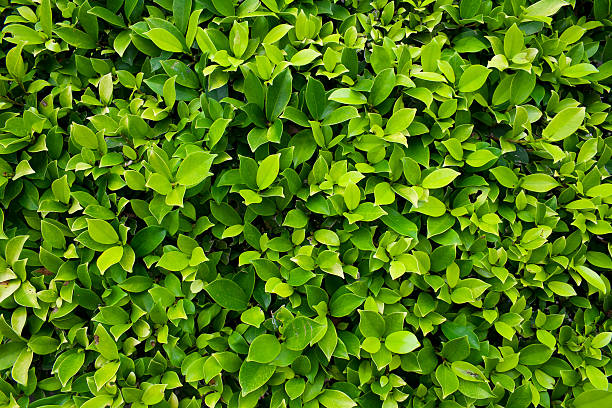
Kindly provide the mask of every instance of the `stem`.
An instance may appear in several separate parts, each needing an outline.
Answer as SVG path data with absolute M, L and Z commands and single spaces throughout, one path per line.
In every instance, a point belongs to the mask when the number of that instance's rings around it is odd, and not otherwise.
M 0 99 L 4 100 L 10 103 L 14 104 L 18 106 L 24 106 L 24 104 L 16 101 L 8 97 L 4 96 L 0 96 Z

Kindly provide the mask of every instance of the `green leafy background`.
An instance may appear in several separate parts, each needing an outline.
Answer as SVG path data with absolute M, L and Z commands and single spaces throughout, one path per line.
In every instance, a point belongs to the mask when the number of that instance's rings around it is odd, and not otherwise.
M 0 319 L 0 406 L 13 408 L 196 407 L 384 408 L 533 407 L 603 408 L 612 406 L 611 320 L 612 151 L 610 103 L 612 69 L 611 0 L 436 0 L 154 0 L 0 0 Z

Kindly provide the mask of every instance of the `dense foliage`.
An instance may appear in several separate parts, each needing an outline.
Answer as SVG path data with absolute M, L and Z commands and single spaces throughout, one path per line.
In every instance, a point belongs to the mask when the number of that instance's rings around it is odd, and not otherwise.
M 0 407 L 265 407 L 388 408 L 533 407 L 603 408 L 612 406 L 611 374 L 612 166 L 610 91 L 612 84 L 612 1 L 500 0 L 294 0 L 0 0 L 2 28 L 0 41 Z

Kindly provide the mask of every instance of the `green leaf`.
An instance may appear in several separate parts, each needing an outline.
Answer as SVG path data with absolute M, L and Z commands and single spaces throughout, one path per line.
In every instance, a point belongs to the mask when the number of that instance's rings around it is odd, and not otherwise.
M 314 49 L 307 48 L 299 51 L 293 55 L 290 61 L 292 65 L 297 66 L 301 66 L 309 64 L 313 62 L 317 58 L 322 54 Z
M 562 70 L 562 75 L 566 77 L 573 78 L 581 78 L 585 76 L 599 72 L 597 68 L 591 64 L 587 63 L 580 63 L 568 67 Z
M 292 76 L 290 70 L 286 69 L 279 74 L 273 79 L 272 83 L 267 92 L 265 106 L 265 111 L 267 119 L 270 121 L 277 119 L 284 110 L 290 100 L 292 89 Z
M 330 230 L 324 229 L 320 229 L 314 232 L 314 238 L 319 242 L 325 245 L 332 246 L 340 246 L 340 240 L 336 233 Z
M 130 244 L 134 252 L 136 257 L 143 257 L 154 251 L 163 241 L 166 236 L 166 231 L 164 228 L 157 226 L 150 226 L 142 229 L 136 233 L 132 239 Z
M 609 344 L 612 339 L 612 332 L 604 332 L 597 334 L 593 339 L 591 343 L 592 347 L 598 348 L 602 348 Z
M 66 385 L 70 380 L 73 377 L 77 374 L 83 365 L 85 360 L 85 353 L 82 351 L 78 351 L 73 349 L 65 352 L 61 355 L 62 359 L 58 359 L 55 364 L 59 364 L 56 370 L 54 365 L 54 371 L 56 371 L 59 379 L 62 385 Z
M 519 362 L 522 364 L 530 366 L 539 365 L 544 363 L 549 360 L 553 352 L 548 346 L 541 344 L 532 344 L 521 349 L 520 353 Z
M 443 394 L 443 398 L 445 398 L 453 393 L 459 389 L 459 381 L 457 377 L 453 371 L 444 364 L 438 366 L 435 373 L 436 377 L 442 388 Z
M 96 348 L 101 355 L 108 360 L 114 360 L 119 358 L 119 356 L 116 342 L 111 337 L 103 326 L 99 324 L 96 329 L 94 335 L 96 336 L 94 340 L 94 344 L 96 345 Z
M 605 294 L 607 290 L 606 286 L 601 276 L 591 269 L 583 265 L 574 267 L 576 270 L 587 282 L 600 291 Z
M 546 192 L 552 190 L 560 185 L 554 178 L 548 175 L 544 174 L 533 174 L 525 176 L 521 180 L 519 186 L 529 191 L 540 192 Z
M 440 169 L 435 170 L 424 178 L 422 184 L 423 188 L 433 189 L 445 187 L 458 177 L 461 174 L 455 170 L 448 168 L 444 168 Z
M 165 82 L 163 88 L 163 95 L 164 101 L 168 109 L 172 109 L 175 103 L 176 99 L 176 86 L 175 88 L 176 78 L 174 77 L 169 77 Z
M 172 59 L 161 61 L 162 67 L 168 76 L 176 77 L 176 83 L 180 85 L 185 86 L 189 88 L 200 88 L 200 81 L 197 76 L 195 72 L 184 63 L 178 60 Z
M 70 45 L 80 49 L 96 49 L 96 43 L 95 39 L 92 39 L 89 35 L 82 31 L 72 27 L 57 27 L 57 25 L 54 29 L 55 34 L 63 40 Z
M 326 116 L 322 124 L 324 126 L 328 126 L 346 122 L 348 120 L 360 117 L 360 116 L 357 110 L 354 106 L 342 106 L 333 111 L 330 115 Z
M 111 362 L 104 365 L 97 370 L 94 375 L 94 381 L 98 390 L 99 390 L 114 377 L 117 372 L 119 368 L 120 362 Z
M 374 190 L 375 200 L 375 205 L 387 205 L 393 203 L 395 200 L 395 194 L 388 183 L 384 182 L 383 183 L 379 183 L 375 186 Z
M 509 408 L 526 408 L 530 406 L 532 401 L 532 393 L 530 387 L 528 383 L 516 388 L 510 395 L 506 406 Z
M 234 5 L 233 7 L 232 1 L 222 0 L 212 0 L 212 3 L 215 9 L 217 10 L 220 15 L 225 16 L 234 16 L 235 14 Z
M 364 337 L 373 337 L 378 338 L 383 336 L 385 329 L 385 322 L 382 316 L 378 313 L 373 311 L 365 310 L 359 310 L 360 321 L 359 322 L 359 329 L 361 333 Z
M 128 278 L 117 286 L 128 292 L 136 293 L 145 291 L 151 287 L 153 283 L 152 279 L 146 276 L 137 276 L 133 275 Z
M 277 42 L 281 40 L 294 26 L 287 24 L 280 24 L 271 28 L 265 36 L 262 42 L 265 44 L 272 44 Z
M 97 242 L 102 244 L 111 245 L 116 243 L 119 241 L 119 237 L 117 233 L 113 227 L 107 222 L 103 220 L 89 218 L 87 220 L 88 232 L 91 238 Z
M 25 343 L 12 341 L 0 345 L 0 370 L 5 370 L 14 366 L 16 360 L 20 354 L 26 347 Z
M 208 147 L 212 149 L 221 139 L 227 127 L 231 121 L 231 119 L 217 118 L 213 123 L 209 129 L 208 135 L 208 139 L 209 139 L 207 143 Z
M 367 101 L 366 97 L 362 94 L 351 89 L 345 88 L 341 88 L 333 91 L 331 93 L 328 97 L 328 99 L 342 104 L 353 105 L 358 105 L 365 104 Z
M 88 10 L 86 13 L 94 15 L 101 18 L 109 23 L 118 27 L 124 28 L 125 24 L 122 17 L 119 15 L 115 14 L 106 8 L 97 6 L 95 6 Z
M 585 116 L 585 108 L 573 107 L 568 107 L 559 112 L 548 124 L 542 132 L 542 137 L 551 142 L 560 141 L 575 133 L 582 124 Z
M 30 339 L 28 343 L 28 347 L 36 354 L 41 355 L 46 355 L 56 352 L 59 345 L 59 341 L 58 340 L 48 336 L 37 336 Z
M 469 382 L 486 382 L 486 378 L 480 369 L 474 365 L 468 362 L 464 361 L 454 361 L 451 365 L 452 371 L 460 378 Z
M 258 307 L 253 307 L 243 312 L 241 316 L 241 321 L 252 326 L 259 328 L 261 324 L 265 321 L 265 317 L 263 311 Z
M 43 32 L 49 37 L 51 36 L 52 32 L 53 23 L 52 19 L 51 0 L 42 0 L 40 4 L 41 4 L 38 10 L 38 14 Z
M 576 408 L 600 408 L 605 406 L 609 406 L 610 403 L 612 403 L 612 392 L 604 390 L 595 390 L 591 389 L 591 390 L 584 391 L 575 398 L 572 405 Z
M 459 91 L 464 92 L 472 92 L 476 91 L 482 87 L 486 81 L 491 71 L 491 70 L 481 65 L 475 64 L 477 65 L 471 65 L 464 71 L 459 80 L 458 87 Z
M 186 268 L 189 264 L 189 257 L 185 253 L 178 251 L 169 251 L 164 253 L 158 261 L 157 266 L 172 271 L 180 271 Z
M 179 31 L 183 33 L 187 30 L 187 25 L 188 25 L 191 12 L 192 0 L 173 0 L 172 5 L 172 11 L 174 19 L 174 22 Z
M 240 23 L 235 20 L 230 31 L 229 40 L 230 38 L 230 46 L 232 51 L 237 58 L 241 58 L 248 46 L 249 38 L 249 30 L 248 23 L 244 22 Z
M 110 407 L 113 402 L 113 397 L 108 395 L 100 395 L 89 399 L 84 403 L 81 406 L 81 408 L 101 408 Z
M 396 80 L 395 73 L 393 68 L 388 68 L 379 72 L 375 78 L 369 95 L 368 100 L 374 107 L 380 104 L 388 98 L 396 84 Z
M 142 401 L 148 406 L 157 404 L 164 400 L 164 392 L 166 388 L 166 384 L 153 384 L 148 387 L 144 392 L 141 398 Z
M 406 331 L 398 331 L 388 335 L 385 340 L 385 347 L 390 351 L 394 353 L 401 354 L 405 354 L 409 353 L 419 347 L 420 343 L 417 338 L 413 333 Z
M 481 2 L 478 0 L 461 0 L 459 9 L 461 18 L 464 19 L 468 19 L 474 17 L 477 13 L 480 8 Z
M 415 223 L 411 221 L 395 210 L 391 208 L 386 209 L 387 214 L 381 216 L 380 218 L 383 223 L 398 233 L 402 235 L 416 239 L 417 235 L 418 229 Z M 443 214 L 437 214 L 439 210 L 434 210 L 438 216 Z M 443 208 L 442 213 L 446 210 Z
M 64 235 L 60 229 L 54 224 L 44 219 L 41 223 L 41 230 L 42 236 L 45 242 L 49 243 L 53 248 L 65 248 L 65 239 Z
M 21 52 L 22 46 L 18 46 L 12 48 L 6 55 L 6 67 L 10 75 L 11 75 L 19 81 L 17 82 L 22 82 L 23 77 L 25 73 L 25 67 Z
M 302 395 L 305 389 L 305 380 L 296 377 L 291 379 L 285 383 L 285 391 L 289 397 L 293 400 L 297 398 Z
M 171 33 L 162 28 L 158 28 L 156 27 L 146 32 L 145 35 L 158 47 L 163 51 L 174 52 L 183 52 L 183 47 L 180 40 Z
M 475 168 L 484 166 L 498 159 L 498 157 L 489 150 L 478 150 L 471 153 L 466 157 L 466 163 L 470 166 Z
M 343 195 L 344 201 L 349 211 L 355 210 L 358 206 L 360 202 L 361 198 L 361 193 L 359 187 L 354 183 L 349 183 L 346 187 Z
M 267 157 L 261 162 L 257 171 L 256 182 L 259 189 L 263 190 L 267 188 L 275 181 L 277 177 L 279 172 L 280 154 L 276 154 Z
M 348 396 L 348 395 L 341 391 L 332 389 L 326 389 L 319 395 L 318 400 L 324 407 L 329 408 L 350 408 L 358 405 Z
M 210 171 L 213 161 L 218 155 L 203 151 L 198 151 L 188 154 L 181 163 L 181 164 L 176 174 L 176 180 L 179 184 L 187 187 L 191 187 L 200 184 L 203 180 L 212 175 Z
M 529 6 L 525 11 L 525 15 L 531 16 L 535 16 L 544 17 L 553 15 L 557 13 L 560 8 L 569 4 L 565 1 L 561 0 L 541 0 Z
M 394 112 L 392 116 L 388 120 L 385 129 L 385 134 L 393 134 L 397 133 L 402 132 L 408 128 L 413 121 L 415 117 L 416 113 L 416 109 L 412 108 L 403 108 Z
M 517 187 L 519 181 L 517 176 L 510 168 L 503 166 L 499 166 L 489 170 L 501 185 L 508 188 L 513 188 Z
M 283 334 L 285 338 L 285 344 L 288 349 L 297 351 L 305 349 L 316 337 L 323 333 L 326 328 L 325 326 L 311 319 L 302 316 L 298 316 L 291 321 L 286 327 Z
M 33 352 L 28 348 L 24 348 L 19 354 L 16 359 L 11 371 L 12 378 L 18 383 L 24 385 L 28 384 L 28 372 L 33 359 Z
M 246 309 L 249 301 L 249 297 L 241 287 L 236 282 L 223 278 L 218 278 L 204 287 L 205 290 L 214 301 L 222 307 L 231 310 L 242 311 Z
M 320 119 L 324 111 L 326 104 L 327 100 L 325 98 L 325 89 L 322 83 L 313 77 L 309 77 L 307 83 L 305 97 L 306 103 L 309 111 L 312 117 L 316 120 Z M 279 27 L 278 25 L 275 29 Z
M 515 22 L 506 32 L 504 38 L 504 53 L 509 60 L 513 58 L 517 54 L 523 50 L 524 44 L 524 39 L 522 31 L 518 27 Z
M 265 385 L 275 372 L 276 368 L 274 365 L 257 363 L 258 362 L 244 361 L 241 366 L 239 372 L 239 382 L 241 389 L 241 394 L 244 396 L 256 390 Z
M 71 136 L 76 143 L 83 147 L 91 149 L 97 149 L 98 145 L 98 140 L 95 134 L 92 130 L 85 126 L 73 123 L 71 127 Z
M 294 228 L 304 228 L 308 222 L 308 218 L 301 210 L 297 209 L 293 209 L 288 212 L 282 225 L 287 226 Z
M 115 246 L 105 250 L 97 259 L 96 264 L 102 275 L 110 267 L 120 262 L 123 256 L 123 247 L 119 246 Z
M 572 296 L 576 296 L 577 294 L 573 287 L 567 283 L 556 281 L 551 281 L 547 283 L 550 290 L 551 290 L 556 294 L 560 296 L 570 297 Z
M 253 361 L 264 364 L 272 362 L 281 352 L 281 347 L 280 343 L 276 337 L 270 334 L 262 334 L 254 339 L 249 348 L 249 352 L 247 357 L 247 361 Z

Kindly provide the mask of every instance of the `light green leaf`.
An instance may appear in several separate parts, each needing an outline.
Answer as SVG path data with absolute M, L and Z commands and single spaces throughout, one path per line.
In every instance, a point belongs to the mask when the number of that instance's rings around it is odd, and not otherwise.
M 330 100 L 343 104 L 354 105 L 358 105 L 365 104 L 367 101 L 366 97 L 362 94 L 356 91 L 346 88 L 340 88 L 332 91 L 328 98 Z
M 176 38 L 173 34 L 167 31 L 162 28 L 153 28 L 144 34 L 157 46 L 161 49 L 165 51 L 172 52 L 183 52 L 184 50 L 180 40 Z
M 408 128 L 415 118 L 416 112 L 416 108 L 403 108 L 394 112 L 388 120 L 385 129 L 385 134 L 393 134 L 401 132 Z
M 96 135 L 92 130 L 85 126 L 79 124 L 73 123 L 71 127 L 71 136 L 76 143 L 83 147 L 91 149 L 97 149 L 98 145 L 98 141 Z
M 88 232 L 91 238 L 100 243 L 109 245 L 117 243 L 119 241 L 119 237 L 117 233 L 113 227 L 107 222 L 103 220 L 88 218 L 87 221 L 88 228 Z
M 528 175 L 522 178 L 519 186 L 529 191 L 540 192 L 546 192 L 552 190 L 560 185 L 554 178 L 548 175 L 539 173 L 540 174 L 534 174 Z
M 459 91 L 464 92 L 472 92 L 476 91 L 482 87 L 486 81 L 491 71 L 491 70 L 481 65 L 471 65 L 465 70 L 459 80 L 458 87 Z
M 202 151 L 198 151 L 188 154 L 181 163 L 176 175 L 176 180 L 179 184 L 187 187 L 191 187 L 199 184 L 207 177 L 211 175 L 210 170 L 213 161 L 217 155 Z
M 117 264 L 122 259 L 123 253 L 123 248 L 120 246 L 115 246 L 105 250 L 97 259 L 96 264 L 102 275 L 107 269 L 113 265 Z
M 269 30 L 261 43 L 268 44 L 272 44 L 276 42 L 281 40 L 294 26 L 287 24 L 281 24 L 275 26 Z
M 258 362 L 244 361 L 240 367 L 239 376 L 239 381 L 241 389 L 241 393 L 243 396 L 265 385 L 272 376 L 276 370 L 275 365 L 256 363 Z
M 442 169 L 437 169 L 425 177 L 422 183 L 423 188 L 432 189 L 441 188 L 446 186 L 452 182 L 456 178 L 461 174 L 455 170 L 448 168 L 440 168 Z
M 247 361 L 253 361 L 265 364 L 272 362 L 281 352 L 281 344 L 275 336 L 270 334 L 262 334 L 254 339 L 249 348 L 247 359 Z
M 324 407 L 329 408 L 351 408 L 358 405 L 350 397 L 343 392 L 338 390 L 332 389 L 326 389 L 319 395 L 318 400 Z
M 28 348 L 24 348 L 19 354 L 16 359 L 11 371 L 12 378 L 18 383 L 24 385 L 28 384 L 28 372 L 33 359 L 33 354 L 32 350 Z
M 524 39 L 522 31 L 518 27 L 515 22 L 506 32 L 504 38 L 504 53 L 509 60 L 513 58 L 517 53 L 521 52 L 524 46 Z
M 278 175 L 279 170 L 279 166 L 280 154 L 277 154 L 266 157 L 260 164 L 257 172 L 256 181 L 258 188 L 261 190 L 268 188 L 276 179 Z
M 325 245 L 334 246 L 340 246 L 340 240 L 336 233 L 330 230 L 326 229 L 320 229 L 314 232 L 314 238 L 319 242 Z
M 551 290 L 556 294 L 560 296 L 570 297 L 572 296 L 576 296 L 577 294 L 573 287 L 565 282 L 555 281 L 551 281 L 547 283 L 550 290 Z
M 413 333 L 406 331 L 398 331 L 388 335 L 385 340 L 385 345 L 388 350 L 394 353 L 401 354 L 405 354 L 409 353 L 419 347 L 420 343 L 417 338 Z
M 304 49 L 294 54 L 290 61 L 292 65 L 297 66 L 301 66 L 309 64 L 315 60 L 315 59 L 321 55 L 321 53 L 313 49 L 307 48 L 309 49 Z
M 498 182 L 503 186 L 509 188 L 515 188 L 518 184 L 518 178 L 516 174 L 509 168 L 504 166 L 500 166 L 492 169 L 490 171 L 495 177 Z
M 441 364 L 437 368 L 435 373 L 436 377 L 442 388 L 443 394 L 443 398 L 445 398 L 459 389 L 459 381 L 457 377 L 453 371 L 445 365 Z
M 551 142 L 563 140 L 575 132 L 581 126 L 585 116 L 585 107 L 568 107 L 559 112 L 548 124 L 542 132 L 542 137 Z

